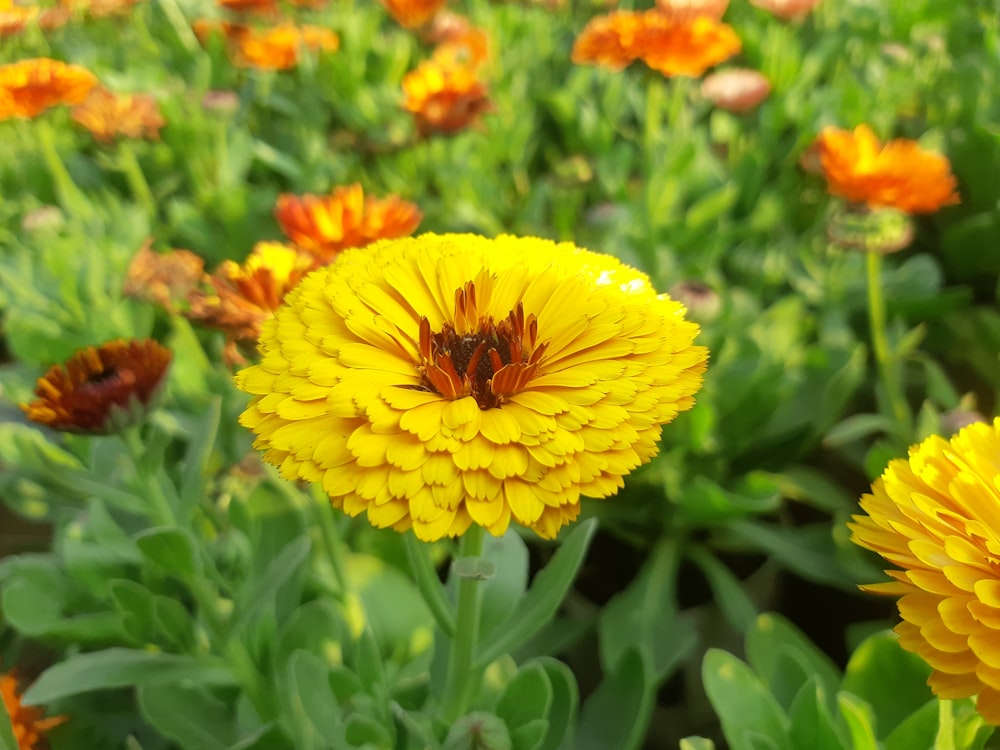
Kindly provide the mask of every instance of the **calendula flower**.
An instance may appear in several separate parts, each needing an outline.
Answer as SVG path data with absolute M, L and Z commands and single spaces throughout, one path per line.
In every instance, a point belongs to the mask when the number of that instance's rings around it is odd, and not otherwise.
M 416 28 L 431 20 L 434 15 L 445 5 L 446 0 L 382 0 L 384 6 L 398 23 L 407 28 Z
M 204 275 L 204 263 L 200 257 L 188 250 L 175 250 L 165 253 L 155 252 L 151 246 L 151 240 L 147 240 L 132 259 L 126 274 L 123 290 L 124 296 L 157 304 L 172 312 L 185 305 L 192 292 L 196 289 Z
M 702 83 L 701 90 L 702 96 L 711 101 L 716 107 L 741 114 L 752 110 L 761 104 L 769 95 L 771 87 L 766 77 L 756 70 L 740 68 L 733 68 L 709 74 Z
M 85 68 L 46 58 L 34 58 L 0 66 L 0 120 L 15 118 L 32 118 L 51 107 L 82 102 L 97 83 L 97 78 Z
M 703 16 L 719 21 L 723 16 L 729 5 L 729 0 L 656 0 L 656 6 L 661 12 L 675 20 L 686 21 Z
M 474 123 L 490 106 L 487 87 L 478 77 L 477 67 L 472 64 L 439 59 L 424 62 L 404 76 L 402 83 L 404 94 L 404 108 L 413 115 L 418 129 L 422 134 L 439 133 L 454 133 Z
M 37 750 L 42 747 L 42 743 L 46 734 L 49 730 L 65 721 L 67 717 L 61 716 L 45 718 L 43 709 L 35 706 L 27 706 L 22 703 L 16 675 L 13 671 L 0 675 L 0 696 L 11 722 L 14 738 L 17 743 L 17 750 Z
M 299 26 L 289 23 L 285 23 L 263 31 L 251 30 L 235 37 L 235 62 L 240 65 L 262 69 L 285 70 L 298 65 L 303 48 L 314 52 L 335 52 L 339 47 L 339 39 L 333 31 L 325 28 L 313 26 Z
M 902 647 L 919 655 L 934 669 L 927 683 L 942 700 L 977 696 L 977 711 L 991 724 L 1000 724 L 1000 483 L 1000 418 L 991 424 L 977 423 L 966 426 L 948 441 L 935 435 L 910 448 L 908 459 L 894 459 L 860 502 L 866 515 L 853 516 L 852 541 L 875 552 L 899 569 L 887 570 L 893 581 L 861 587 L 868 591 L 900 597 L 898 605 L 902 621 L 896 628 Z
M 247 13 L 263 13 L 272 14 L 278 12 L 278 5 L 277 0 L 216 0 L 219 7 L 229 11 Z
M 428 26 L 422 36 L 425 41 L 436 46 L 432 57 L 440 63 L 465 63 L 476 65 L 484 63 L 489 57 L 489 37 L 483 30 L 473 27 L 466 18 L 457 14 L 442 10 L 434 16 L 432 23 Z
M 116 340 L 78 350 L 63 364 L 54 365 L 37 382 L 35 392 L 38 399 L 21 406 L 30 420 L 60 431 L 94 434 L 105 434 L 135 423 L 149 410 L 164 381 L 172 356 L 170 350 L 150 339 Z
M 294 243 L 321 263 L 328 263 L 342 250 L 352 247 L 361 247 L 377 240 L 403 237 L 413 233 L 423 217 L 416 205 L 393 195 L 381 199 L 365 195 L 361 184 L 336 187 L 327 195 L 306 194 L 302 195 L 284 194 L 279 196 L 275 210 L 275 217 L 283 233 Z
M 473 522 L 500 536 L 513 520 L 549 539 L 578 515 L 581 495 L 602 499 L 618 491 L 625 475 L 656 453 L 662 425 L 692 406 L 706 364 L 707 350 L 692 344 L 699 327 L 684 319 L 682 305 L 654 291 L 647 277 L 612 257 L 536 238 L 428 234 L 345 251 L 333 263 L 306 276 L 264 328 L 260 344 L 262 363 L 237 373 L 236 385 L 253 396 L 240 421 L 258 435 L 255 444 L 286 478 L 321 483 L 334 506 L 353 516 L 365 513 L 374 526 L 413 531 L 425 541 L 462 534 Z
M 227 260 L 206 280 L 212 287 L 212 293 L 194 291 L 188 295 L 189 309 L 184 313 L 187 317 L 203 325 L 223 331 L 227 339 L 226 359 L 230 364 L 245 362 L 237 349 L 240 344 L 252 343 L 259 337 L 262 323 L 279 307 L 285 294 L 293 288 L 316 264 L 313 258 L 297 249 L 275 242 L 261 242 L 256 245 L 243 265 Z
M 29 22 L 39 14 L 40 8 L 29 6 L 17 6 L 12 4 L 5 5 L 0 4 L 0 38 L 14 35 L 20 33 L 26 27 Z
M 775 16 L 784 20 L 797 20 L 805 17 L 819 4 L 820 0 L 750 0 L 751 4 L 770 13 Z
M 873 208 L 887 207 L 908 213 L 931 213 L 944 206 L 958 203 L 959 199 L 948 159 L 942 155 L 921 149 L 917 142 L 909 139 L 895 139 L 883 145 L 867 125 L 860 125 L 852 131 L 828 128 L 821 132 L 816 144 L 820 163 L 830 193 Z
M 741 42 L 731 27 L 708 16 L 700 16 L 689 19 L 677 19 L 657 10 L 643 11 L 618 11 L 591 20 L 577 38 L 572 53 L 573 63 L 591 63 L 619 70 L 634 61 L 639 60 L 666 76 L 699 76 L 709 68 L 725 60 L 741 50 Z
M 83 102 L 71 110 L 72 119 L 91 133 L 96 140 L 103 143 L 112 143 L 118 137 L 159 140 L 159 131 L 165 124 L 156 101 L 152 96 L 139 94 L 116 94 L 102 87 L 95 87 Z

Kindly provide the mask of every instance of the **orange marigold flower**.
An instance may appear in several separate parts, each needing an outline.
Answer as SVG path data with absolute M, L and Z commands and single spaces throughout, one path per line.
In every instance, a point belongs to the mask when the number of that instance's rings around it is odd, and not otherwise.
M 471 125 L 490 106 L 487 87 L 478 77 L 476 67 L 471 64 L 431 59 L 422 63 L 403 78 L 404 108 L 414 116 L 418 129 L 422 134 L 437 133 L 452 133 Z
M 110 143 L 120 136 L 128 138 L 148 138 L 152 140 L 159 140 L 159 129 L 165 125 L 155 99 L 149 95 L 133 94 L 118 95 L 102 87 L 97 87 L 91 91 L 86 100 L 72 109 L 71 116 L 74 121 L 89 131 L 95 139 L 103 143 Z
M 729 0 L 656 0 L 657 8 L 663 13 L 678 21 L 685 21 L 704 16 L 717 21 L 722 18 L 729 5 Z
M 39 398 L 21 406 L 30 420 L 57 430 L 91 434 L 105 434 L 135 423 L 149 410 L 163 383 L 172 357 L 170 350 L 151 339 L 117 340 L 78 350 L 63 364 L 54 365 L 37 382 L 35 392 Z
M 40 707 L 22 705 L 21 696 L 15 672 L 11 671 L 0 676 L 0 696 L 11 722 L 18 750 L 33 750 L 40 747 L 46 733 L 52 728 L 66 721 L 66 716 L 44 718 L 44 711 Z
M 795 20 L 803 18 L 807 15 L 819 4 L 820 0 L 750 0 L 751 4 L 770 13 L 775 16 L 784 20 Z
M 702 95 L 716 106 L 735 113 L 745 113 L 757 107 L 767 98 L 771 89 L 770 83 L 764 75 L 753 69 L 733 68 L 711 74 L 704 79 L 701 88 Z
M 315 265 L 315 258 L 297 249 L 277 242 L 260 242 L 254 248 L 243 265 L 226 260 L 207 280 L 213 289 L 212 293 L 196 291 L 189 295 L 190 307 L 184 315 L 200 324 L 223 331 L 227 337 L 226 358 L 229 364 L 246 362 L 237 349 L 240 344 L 253 344 L 260 335 L 261 325 L 280 305 L 284 297 Z
M 362 186 L 357 183 L 348 186 L 335 187 L 328 196 L 283 194 L 279 196 L 275 210 L 275 216 L 284 234 L 293 242 L 322 263 L 329 263 L 342 249 L 365 246 L 379 239 L 393 239 L 410 235 L 420 223 L 422 215 L 417 206 L 396 196 L 379 199 L 371 196 L 365 197 Z
M 12 4 L 5 6 L 0 3 L 0 38 L 14 35 L 20 33 L 26 27 L 29 22 L 39 14 L 39 9 L 35 7 L 16 6 Z
M 651 68 L 667 76 L 699 76 L 710 67 L 724 61 L 741 50 L 741 42 L 732 28 L 707 16 L 702 16 L 687 20 L 677 20 L 655 9 L 645 12 L 619 11 L 591 20 L 578 37 L 572 51 L 572 60 L 576 63 L 592 63 L 619 70 L 635 60 L 642 60 Z
M 383 4 L 396 21 L 406 28 L 417 28 L 430 20 L 445 4 L 446 0 L 382 0 Z
M 230 11 L 248 13 L 252 12 L 265 13 L 275 13 L 279 10 L 277 0 L 216 0 L 218 5 L 222 8 Z
M 32 118 L 51 107 L 67 104 L 76 104 L 82 101 L 97 83 L 97 78 L 89 71 L 81 67 L 46 58 L 34 58 L 0 66 L 0 120 L 12 118 Z
M 485 62 L 489 56 L 489 38 L 484 31 L 474 28 L 470 28 L 460 34 L 452 34 L 444 36 L 432 54 L 432 60 L 441 65 L 461 65 L 465 64 L 475 67 Z
M 965 427 L 948 440 L 935 435 L 910 448 L 908 459 L 894 459 L 860 502 L 866 515 L 855 515 L 851 524 L 852 541 L 880 555 L 898 569 L 885 571 L 894 581 L 863 586 L 866 591 L 900 597 L 898 606 L 902 621 L 895 629 L 902 647 L 921 656 L 934 669 L 927 683 L 942 700 L 977 696 L 977 711 L 991 724 L 1000 724 L 1000 486 L 1000 418 L 989 424 L 978 422 Z
M 298 64 L 303 46 L 314 52 L 322 51 L 331 53 L 339 48 L 339 38 L 332 30 L 315 26 L 304 26 L 300 27 L 290 23 L 286 23 L 263 31 L 248 30 L 235 37 L 235 62 L 240 65 L 262 69 L 286 70 Z
M 889 207 L 908 213 L 928 213 L 959 202 L 955 179 L 951 173 L 949 160 L 942 155 L 923 150 L 915 140 L 896 139 L 882 145 L 868 125 L 860 125 L 852 131 L 827 127 L 817 139 L 819 159 L 830 193 L 873 208 Z
M 151 239 L 147 239 L 132 260 L 129 266 L 123 288 L 125 296 L 157 304 L 172 312 L 176 310 L 178 305 L 185 302 L 198 285 L 204 274 L 204 264 L 202 258 L 187 250 L 176 250 L 165 253 L 155 252 L 151 246 Z

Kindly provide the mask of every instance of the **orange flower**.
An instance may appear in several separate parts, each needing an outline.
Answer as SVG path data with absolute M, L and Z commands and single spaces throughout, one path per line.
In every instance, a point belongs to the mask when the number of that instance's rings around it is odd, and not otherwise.
M 489 57 L 489 38 L 485 32 L 477 28 L 469 27 L 461 31 L 457 29 L 438 35 L 439 42 L 432 55 L 432 60 L 442 65 L 456 65 L 467 64 L 474 67 L 483 64 Z
M 217 0 L 217 4 L 224 9 L 229 11 L 247 13 L 253 12 L 264 13 L 276 13 L 278 10 L 277 0 Z
M 35 7 L 16 6 L 12 4 L 6 5 L 0 4 L 0 38 L 14 35 L 20 33 L 33 18 L 38 15 L 39 9 Z
M 189 297 L 190 307 L 185 316 L 203 325 L 223 331 L 226 335 L 226 359 L 229 364 L 246 363 L 238 348 L 239 344 L 254 344 L 259 337 L 262 324 L 280 305 L 284 297 L 315 265 L 315 258 L 297 249 L 277 242 L 259 242 L 242 265 L 226 260 L 207 280 L 213 289 L 213 293 L 195 291 Z
M 151 249 L 151 240 L 147 240 L 130 262 L 124 283 L 123 292 L 125 296 L 157 304 L 173 312 L 178 304 L 184 302 L 195 289 L 204 274 L 204 264 L 200 257 L 187 250 L 177 250 L 165 253 L 159 253 Z
M 72 109 L 71 116 L 74 121 L 91 132 L 95 139 L 103 143 L 112 143 L 118 135 L 128 138 L 148 138 L 152 140 L 159 140 L 159 129 L 166 124 L 160 113 L 155 99 L 147 95 L 117 95 L 101 86 L 93 89 L 85 101 Z
M 478 79 L 476 69 L 473 65 L 432 59 L 421 64 L 403 78 L 402 85 L 405 96 L 403 107 L 413 114 L 419 131 L 423 134 L 434 133 L 452 133 L 467 127 L 489 108 L 486 85 Z
M 717 21 L 722 18 L 729 5 L 729 0 L 656 0 L 657 7 L 661 12 L 678 21 L 688 21 L 698 17 L 705 16 Z
M 35 58 L 0 66 L 0 120 L 12 118 L 32 118 L 51 107 L 64 104 L 76 104 L 82 101 L 97 83 L 97 79 L 92 73 L 81 67 L 46 58 Z
M 29 420 L 62 431 L 92 434 L 106 434 L 136 422 L 147 412 L 159 391 L 172 358 L 170 350 L 151 339 L 136 340 L 115 340 L 96 347 L 88 347 L 77 351 L 63 364 L 54 365 L 37 382 L 35 392 L 38 398 L 30 403 L 21 405 Z
M 860 125 L 852 131 L 826 127 L 817 140 L 819 159 L 830 193 L 873 208 L 890 207 L 906 213 L 929 213 L 960 201 L 947 157 L 923 150 L 916 141 L 905 139 L 891 140 L 883 146 L 867 125 Z
M 407 28 L 417 28 L 431 19 L 445 4 L 446 0 L 382 0 L 383 4 L 396 21 Z
M 392 195 L 384 199 L 364 196 L 362 185 L 356 183 L 349 186 L 335 187 L 329 195 L 321 196 L 310 194 L 301 195 L 283 194 L 279 196 L 275 210 L 275 216 L 284 234 L 298 246 L 324 264 L 330 262 L 341 250 L 352 247 L 362 247 L 380 239 L 394 239 L 410 235 L 421 221 L 422 215 L 416 205 Z
M 66 721 L 67 717 L 61 716 L 43 718 L 44 710 L 34 706 L 26 706 L 21 703 L 21 694 L 18 688 L 16 674 L 12 671 L 0 676 L 0 697 L 10 718 L 18 750 L 35 750 L 43 740 L 46 733 L 52 728 Z
M 314 26 L 305 26 L 299 27 L 289 22 L 263 31 L 249 31 L 236 37 L 236 47 L 235 60 L 237 64 L 262 69 L 286 70 L 298 64 L 303 46 L 315 52 L 319 51 L 332 52 L 339 48 L 339 39 L 336 34 L 328 29 Z
M 796 20 L 805 17 L 819 4 L 820 0 L 750 0 L 751 4 L 770 13 L 775 16 L 784 20 Z
M 687 20 L 678 20 L 656 10 L 643 12 L 619 11 L 592 20 L 579 35 L 573 48 L 572 59 L 575 63 L 592 63 L 619 70 L 635 60 L 642 60 L 651 68 L 667 76 L 699 76 L 710 67 L 724 61 L 741 50 L 741 42 L 732 28 L 707 16 L 702 16 Z
M 769 81 L 760 72 L 750 69 L 734 68 L 711 74 L 704 79 L 701 88 L 702 95 L 716 106 L 729 111 L 742 114 L 755 108 L 767 98 L 771 89 Z

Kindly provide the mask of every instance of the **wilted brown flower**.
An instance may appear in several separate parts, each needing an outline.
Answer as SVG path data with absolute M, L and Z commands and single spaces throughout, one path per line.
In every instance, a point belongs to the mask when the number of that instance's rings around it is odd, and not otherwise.
M 97 87 L 91 91 L 86 100 L 72 109 L 71 116 L 74 121 L 89 131 L 97 141 L 104 143 L 111 143 L 118 137 L 159 140 L 159 129 L 165 125 L 156 101 L 152 96 L 140 94 L 116 94 L 102 87 Z
M 18 688 L 16 672 L 12 671 L 0 676 L 0 697 L 10 720 L 18 750 L 34 750 L 40 747 L 46 733 L 54 727 L 66 721 L 67 717 L 59 716 L 44 718 L 44 712 L 40 707 L 24 705 L 21 701 L 21 692 Z
M 680 21 L 688 21 L 698 17 L 707 17 L 718 22 L 722 18 L 729 5 L 729 0 L 656 0 L 657 8 L 672 19 Z
M 701 94 L 716 106 L 725 110 L 741 114 L 752 110 L 764 101 L 770 93 L 771 87 L 766 77 L 756 70 L 736 68 L 714 72 L 705 78 L 701 87 Z
M 416 28 L 429 21 L 445 4 L 446 0 L 382 0 L 383 4 L 396 21 L 407 28 Z
M 381 199 L 365 195 L 361 185 L 357 183 L 348 186 L 335 187 L 328 196 L 283 194 L 279 196 L 275 210 L 275 216 L 284 234 L 296 245 L 312 255 L 320 263 L 329 263 L 342 249 L 365 246 L 379 239 L 393 239 L 410 235 L 420 223 L 422 215 L 417 206 L 394 195 Z
M 211 293 L 196 291 L 189 295 L 190 307 L 185 316 L 202 325 L 223 331 L 227 337 L 226 358 L 229 365 L 246 362 L 238 348 L 240 344 L 253 344 L 259 338 L 261 325 L 280 305 L 284 297 L 315 265 L 315 259 L 302 251 L 276 242 L 259 242 L 242 265 L 226 260 L 207 280 L 213 289 Z
M 742 44 L 732 28 L 707 16 L 702 16 L 687 20 L 677 20 L 657 10 L 643 11 L 618 11 L 592 19 L 577 38 L 572 51 L 572 62 L 579 64 L 591 63 L 620 70 L 635 60 L 641 60 L 648 66 L 666 76 L 699 76 L 709 68 L 725 60 L 740 51 Z
M 80 103 L 97 83 L 97 78 L 89 71 L 81 67 L 46 58 L 34 58 L 0 66 L 0 120 L 15 118 L 32 118 L 49 108 L 60 105 Z
M 751 4 L 770 13 L 775 16 L 784 20 L 796 20 L 805 17 L 819 4 L 820 0 L 750 0 Z
M 414 116 L 418 129 L 422 134 L 439 133 L 454 133 L 474 123 L 482 113 L 489 109 L 488 90 L 485 84 L 480 80 L 475 66 L 467 63 L 452 62 L 432 59 L 424 62 L 404 76 L 402 85 L 405 97 L 403 107 Z
M 165 253 L 160 253 L 151 249 L 152 240 L 148 238 L 133 258 L 129 266 L 124 284 L 123 293 L 128 297 L 158 304 L 171 312 L 176 311 L 197 287 L 204 274 L 204 264 L 201 258 L 188 250 L 175 250 Z
M 948 159 L 943 155 L 923 150 L 915 140 L 895 139 L 883 145 L 867 125 L 860 125 L 852 131 L 833 128 L 825 128 L 817 139 L 819 158 L 830 193 L 873 208 L 888 207 L 908 213 L 931 213 L 947 205 L 958 203 L 959 199 Z
M 110 341 L 98 347 L 88 347 L 77 351 L 63 364 L 54 365 L 37 382 L 35 393 L 39 398 L 21 407 L 31 421 L 61 431 L 94 434 L 106 434 L 135 423 L 148 411 L 163 382 L 172 357 L 170 350 L 151 339 Z

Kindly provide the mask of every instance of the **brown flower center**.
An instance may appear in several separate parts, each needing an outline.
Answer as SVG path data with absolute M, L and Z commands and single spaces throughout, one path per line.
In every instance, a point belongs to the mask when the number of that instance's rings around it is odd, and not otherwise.
M 522 390 L 534 375 L 547 345 L 537 343 L 537 317 L 532 313 L 526 317 L 521 303 L 498 323 L 490 316 L 478 315 L 475 283 L 469 282 L 456 292 L 455 325 L 446 322 L 440 331 L 432 333 L 429 320 L 422 316 L 420 324 L 420 361 L 418 369 L 424 379 L 424 387 L 453 400 L 472 395 L 481 409 L 497 408 L 510 396 Z

